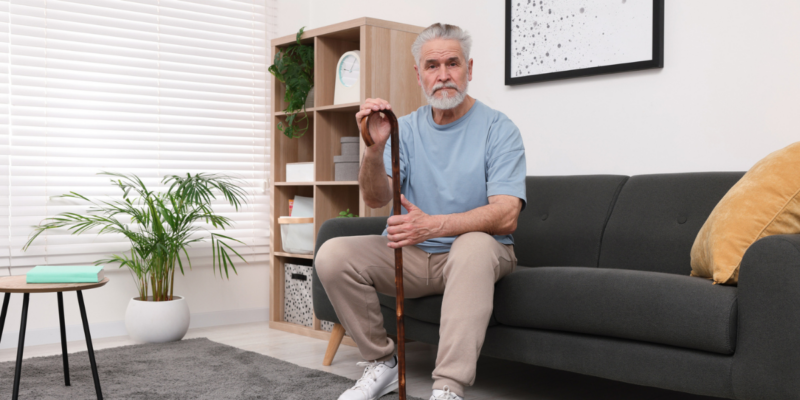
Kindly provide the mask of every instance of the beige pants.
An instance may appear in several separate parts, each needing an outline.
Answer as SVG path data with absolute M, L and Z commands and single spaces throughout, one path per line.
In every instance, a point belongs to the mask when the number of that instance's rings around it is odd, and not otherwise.
M 514 270 L 517 261 L 512 245 L 502 245 L 485 232 L 471 232 L 460 236 L 455 240 L 449 253 L 429 254 L 415 246 L 403 247 L 404 271 L 404 292 L 406 299 L 443 294 L 440 327 L 440 337 L 436 366 L 433 372 L 434 389 L 442 389 L 446 385 L 455 393 L 464 397 L 464 387 L 474 384 L 476 364 L 493 308 L 494 283 Z M 396 295 L 394 263 L 394 249 L 388 247 L 386 236 L 363 236 L 341 237 L 328 240 L 320 249 L 316 257 L 316 268 L 320 279 L 344 328 L 357 344 L 362 356 L 367 360 L 387 360 L 394 354 L 394 344 L 384 328 L 377 292 L 392 296 Z

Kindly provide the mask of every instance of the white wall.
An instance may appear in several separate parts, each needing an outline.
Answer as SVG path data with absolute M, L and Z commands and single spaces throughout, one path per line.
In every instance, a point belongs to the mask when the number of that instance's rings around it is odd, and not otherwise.
M 456 24 L 471 32 L 473 39 L 474 76 L 470 86 L 471 95 L 508 115 L 519 127 L 525 140 L 529 174 L 546 175 L 583 174 L 632 174 L 722 170 L 746 170 L 765 155 L 800 139 L 800 2 L 793 0 L 772 0 L 757 2 L 738 0 L 670 0 L 666 2 L 665 65 L 662 69 L 523 85 L 512 87 L 504 86 L 504 1 L 423 0 L 388 1 L 384 0 L 278 0 L 309 13 L 282 14 L 278 36 L 293 34 L 303 25 L 314 28 L 365 16 L 424 26 L 437 22 Z
M 311 5 L 309 0 L 270 0 L 274 8 L 277 25 L 274 30 L 276 37 L 279 37 L 292 34 L 295 35 L 300 28 L 305 26 L 307 30 L 320 25 L 310 26 L 311 22 Z

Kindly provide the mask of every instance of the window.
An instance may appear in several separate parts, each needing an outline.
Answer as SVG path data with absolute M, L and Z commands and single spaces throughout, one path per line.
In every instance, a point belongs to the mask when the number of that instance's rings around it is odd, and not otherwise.
M 0 266 L 9 268 L 93 262 L 113 252 L 122 252 L 130 247 L 121 236 L 85 234 L 77 236 L 66 231 L 43 234 L 26 253 L 21 250 L 33 227 L 45 218 L 66 211 L 85 212 L 86 205 L 56 196 L 72 191 L 100 199 L 121 195 L 99 171 L 134 173 L 156 188 L 164 175 L 218 171 L 244 179 L 251 203 L 238 213 L 223 203 L 214 208 L 237 222 L 226 234 L 246 242 L 247 246 L 237 248 L 249 261 L 268 260 L 269 237 L 267 180 L 269 168 L 267 53 L 266 19 L 269 10 L 264 0 L 213 0 L 191 1 L 165 0 L 118 1 L 78 0 L 13 0 L 0 2 L 0 193 Z M 193 266 L 211 258 L 209 243 L 194 246 Z

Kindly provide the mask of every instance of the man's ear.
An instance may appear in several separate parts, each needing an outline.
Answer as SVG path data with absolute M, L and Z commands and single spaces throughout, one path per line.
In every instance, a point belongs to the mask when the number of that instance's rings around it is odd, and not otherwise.
M 470 81 L 472 80 L 473 64 L 473 59 L 470 59 L 468 63 L 468 80 Z
M 419 70 L 417 65 L 414 65 L 414 71 L 415 69 L 418 85 L 418 86 L 422 87 L 421 79 L 420 77 Z

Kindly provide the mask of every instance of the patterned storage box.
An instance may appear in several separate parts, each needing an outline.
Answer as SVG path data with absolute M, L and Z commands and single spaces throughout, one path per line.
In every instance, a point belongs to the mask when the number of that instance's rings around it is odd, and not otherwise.
M 312 267 L 308 266 L 285 263 L 284 321 L 302 325 L 309 327 L 313 327 L 312 278 Z M 327 321 L 321 321 L 321 329 L 330 332 L 334 323 Z
M 311 275 L 312 267 L 285 263 L 284 321 L 310 327 L 313 325 L 312 306 L 312 282 Z
M 328 321 L 321 321 L 321 329 L 328 332 L 331 332 L 335 323 Z

